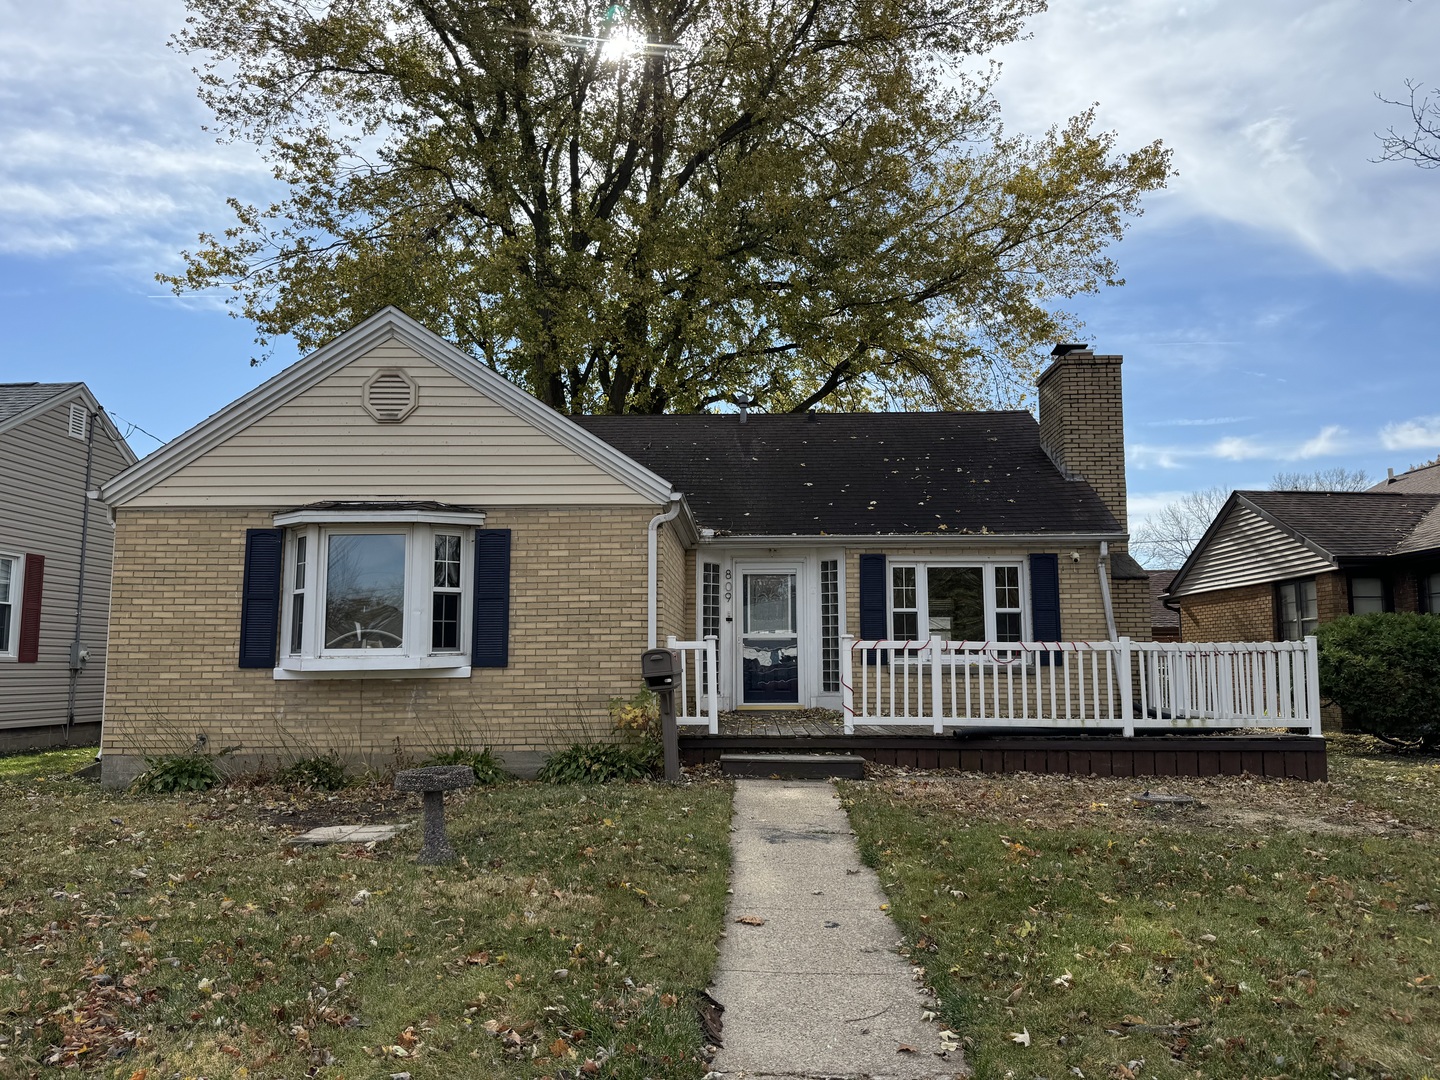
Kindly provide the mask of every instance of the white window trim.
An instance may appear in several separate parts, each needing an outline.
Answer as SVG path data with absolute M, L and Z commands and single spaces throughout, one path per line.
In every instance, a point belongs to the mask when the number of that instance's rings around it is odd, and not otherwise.
M 418 509 L 383 510 L 379 509 L 358 510 L 336 509 L 303 509 L 275 514 L 273 520 L 277 528 L 301 525 L 340 526 L 352 524 L 394 524 L 417 523 L 463 526 L 471 528 L 483 527 L 487 515 L 480 511 L 437 511 Z
M 24 573 L 24 555 L 7 552 L 0 552 L 0 558 L 12 562 L 9 606 L 10 604 L 9 648 L 5 651 L 0 651 L 0 662 L 18 662 L 21 609 L 23 597 Z
M 914 640 L 923 642 L 934 636 L 951 641 L 950 635 L 929 635 L 928 630 L 929 623 L 928 600 L 928 570 L 948 568 L 980 568 L 982 572 L 982 590 L 985 606 L 985 640 L 995 645 L 1010 644 L 996 642 L 995 569 L 1002 566 L 1016 567 L 1019 572 L 1021 641 L 1030 641 L 1032 633 L 1027 559 L 1019 558 L 965 559 L 942 558 L 938 559 L 886 559 L 886 594 L 887 634 L 894 633 L 894 569 L 901 567 L 913 567 L 916 571 L 917 626 L 928 631 Z
M 282 593 L 279 658 L 273 674 L 275 679 L 363 677 L 469 677 L 471 673 L 471 627 L 473 612 L 474 523 L 484 515 L 400 510 L 401 514 L 421 514 L 423 519 L 383 517 L 378 521 L 358 520 L 352 515 L 322 514 L 324 522 L 293 523 L 286 533 L 282 566 Z M 319 639 L 326 603 L 323 569 L 327 558 L 329 536 L 400 531 L 406 535 L 405 645 L 395 649 L 324 650 Z M 461 536 L 459 648 L 438 653 L 431 650 L 434 538 L 436 532 Z M 304 593 L 306 598 L 300 654 L 290 653 L 297 538 L 303 535 L 307 541 Z M 295 515 L 277 515 L 277 524 Z

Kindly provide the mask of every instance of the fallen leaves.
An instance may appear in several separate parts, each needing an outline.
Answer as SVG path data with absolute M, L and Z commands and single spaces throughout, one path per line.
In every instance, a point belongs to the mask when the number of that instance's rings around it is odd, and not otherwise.
M 1028 1048 L 1031 1044 L 1031 1037 L 1027 1027 L 1019 1033 L 1011 1032 L 1008 1037 L 1013 1042 Z
M 762 917 L 754 915 L 743 915 L 735 919 L 734 922 L 739 924 L 751 926 L 762 926 L 766 924 L 766 919 Z

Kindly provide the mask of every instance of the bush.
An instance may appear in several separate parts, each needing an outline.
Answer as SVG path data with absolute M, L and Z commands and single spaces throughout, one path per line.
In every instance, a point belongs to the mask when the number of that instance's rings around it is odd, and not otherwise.
M 1409 613 L 1383 613 L 1339 618 L 1317 628 L 1321 693 L 1343 709 L 1348 726 L 1386 740 L 1423 748 L 1440 747 L 1440 616 Z
M 333 792 L 345 788 L 349 782 L 344 765 L 335 753 L 300 758 L 276 774 L 276 780 L 283 785 L 308 788 Z
M 551 783 L 598 783 L 647 779 L 655 773 L 660 762 L 659 748 L 649 743 L 630 745 L 611 743 L 577 743 L 564 750 L 551 755 L 538 773 L 538 780 Z
M 197 792 L 207 790 L 223 782 L 223 777 L 211 755 L 197 752 L 146 757 L 147 770 L 130 785 L 133 791 L 152 794 L 168 794 L 180 792 Z
M 420 767 L 468 765 L 472 768 L 477 784 L 489 785 L 501 782 L 507 776 L 489 747 L 478 751 L 461 748 L 457 748 L 436 753 L 420 763 Z

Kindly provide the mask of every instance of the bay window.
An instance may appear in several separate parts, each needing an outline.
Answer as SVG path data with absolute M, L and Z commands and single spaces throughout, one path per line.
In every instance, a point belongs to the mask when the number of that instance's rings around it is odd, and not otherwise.
M 281 652 L 277 673 L 424 669 L 468 669 L 475 525 L 484 521 L 480 514 L 421 514 L 398 512 L 325 517 L 313 511 L 277 516 L 276 525 L 286 526 Z
M 891 636 L 901 641 L 923 641 L 933 636 L 949 641 L 994 642 L 1016 642 L 1024 640 L 1025 628 L 1021 566 L 1014 564 L 960 564 L 916 562 L 891 565 Z

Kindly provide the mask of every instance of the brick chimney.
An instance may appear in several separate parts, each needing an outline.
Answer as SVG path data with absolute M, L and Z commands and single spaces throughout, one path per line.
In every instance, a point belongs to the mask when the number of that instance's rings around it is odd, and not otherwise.
M 1123 358 L 1119 355 L 1096 355 L 1087 345 L 1057 345 L 1052 352 L 1053 361 L 1038 379 L 1040 441 L 1043 448 L 1066 476 L 1085 480 L 1096 490 L 1124 530 L 1128 531 L 1121 369 Z

